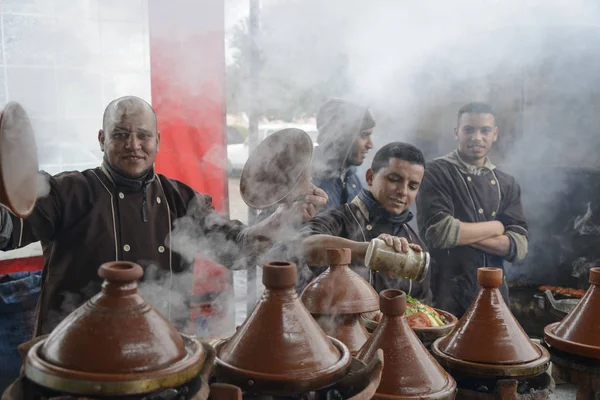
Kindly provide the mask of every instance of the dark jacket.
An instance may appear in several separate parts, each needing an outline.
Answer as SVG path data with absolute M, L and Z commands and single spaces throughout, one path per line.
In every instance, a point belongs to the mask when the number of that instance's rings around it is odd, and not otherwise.
M 408 224 L 410 217 L 398 229 L 394 229 L 383 221 L 377 221 L 369 211 L 365 204 L 358 196 L 352 202 L 321 213 L 304 225 L 303 232 L 304 237 L 317 234 L 325 234 L 340 237 L 359 242 L 369 242 L 381 234 L 386 233 L 405 238 L 411 243 L 418 244 L 425 249 L 425 245 L 418 235 Z M 393 280 L 383 273 L 370 270 L 362 263 L 352 264 L 351 268 L 371 283 L 378 293 L 385 289 L 393 288 L 400 289 L 423 302 L 431 303 L 431 291 L 429 287 L 429 275 L 421 283 L 402 278 Z M 307 277 L 309 281 L 325 269 L 313 269 L 315 275 Z M 307 280 L 306 274 L 303 270 L 302 276 Z
M 139 289 L 149 302 L 181 329 L 180 323 L 190 318 L 184 303 L 190 292 L 193 256 L 198 252 L 226 266 L 233 266 L 242 256 L 237 244 L 245 238 L 244 224 L 223 217 L 214 210 L 209 196 L 200 194 L 181 182 L 157 174 L 144 191 L 130 192 L 116 187 L 106 169 L 99 167 L 81 172 L 66 172 L 52 177 L 45 173 L 50 185 L 49 195 L 39 198 L 32 214 L 24 220 L 14 216 L 11 248 L 18 248 L 37 241 L 41 241 L 45 263 L 43 271 L 41 296 L 36 315 L 36 336 L 50 333 L 55 326 L 70 313 L 99 292 L 101 280 L 98 276 L 98 267 L 105 262 L 120 260 L 136 262 L 144 268 L 145 275 Z M 145 223 L 141 204 L 146 208 Z
M 312 166 L 312 178 L 315 185 L 325 191 L 329 197 L 326 209 L 333 209 L 352 200 L 362 188 L 361 182 L 356 174 L 355 168 L 346 164 L 351 152 L 355 138 L 363 131 L 375 127 L 375 121 L 367 108 L 342 99 L 335 98 L 326 102 L 320 109 L 317 115 L 317 128 L 319 132 L 317 139 L 318 146 L 315 150 Z
M 527 253 L 527 226 L 520 198 L 520 188 L 513 177 L 495 168 L 488 160 L 482 168 L 476 168 L 463 162 L 456 151 L 446 156 L 435 160 L 427 165 L 417 198 L 417 211 L 419 231 L 428 246 L 432 258 L 431 273 L 435 307 L 451 312 L 460 318 L 474 300 L 479 289 L 477 282 L 477 269 L 481 267 L 491 267 L 504 268 L 504 258 L 481 251 L 470 246 L 457 246 L 458 241 L 460 222 L 481 222 L 497 220 L 503 223 L 510 242 L 510 252 L 506 259 L 511 262 L 521 262 Z M 508 289 L 505 283 L 499 288 L 508 302 Z

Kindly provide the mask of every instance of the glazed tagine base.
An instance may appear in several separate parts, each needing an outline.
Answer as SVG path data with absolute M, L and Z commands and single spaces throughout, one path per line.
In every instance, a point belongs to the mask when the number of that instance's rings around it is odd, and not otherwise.
M 25 366 L 26 376 L 32 381 L 44 387 L 60 392 L 105 396 L 142 394 L 179 386 L 191 380 L 201 373 L 207 351 L 202 346 L 207 346 L 190 337 L 181 335 L 185 345 L 186 354 L 183 359 L 162 370 L 139 372 L 141 373 L 109 374 L 92 373 L 67 369 L 52 365 L 39 356 L 39 352 L 45 341 L 41 341 L 35 344 L 29 352 L 29 357 Z
M 470 362 L 452 357 L 440 350 L 440 343 L 445 338 L 440 338 L 434 342 L 431 348 L 431 352 L 439 363 L 456 379 L 463 377 L 482 378 L 493 378 L 497 379 L 510 378 L 530 378 L 541 374 L 547 370 L 550 364 L 550 355 L 546 349 L 537 343 L 533 343 L 540 354 L 539 358 L 530 362 L 515 364 L 490 364 Z
M 311 372 L 292 374 L 294 373 L 277 375 L 244 370 L 231 365 L 218 358 L 216 360 L 214 367 L 214 373 L 217 377 L 222 376 L 226 376 L 226 383 L 232 384 L 242 388 L 245 393 L 254 394 L 265 394 L 277 396 L 291 396 L 296 394 L 314 391 L 325 388 L 344 377 L 348 372 L 350 365 L 350 354 L 346 347 L 337 339 L 329 337 L 332 343 L 340 352 L 341 356 L 338 362 L 325 370 Z M 218 355 L 220 354 L 223 348 L 227 344 L 227 340 L 223 340 L 214 345 Z
M 81 399 L 90 400 L 107 400 L 111 399 L 128 400 L 171 400 L 175 398 L 179 400 L 207 400 L 207 394 L 201 392 L 202 385 L 202 379 L 197 377 L 177 387 L 161 390 L 151 393 L 135 395 L 103 396 L 89 396 L 85 395 L 85 397 L 74 394 L 50 390 L 24 378 L 22 385 L 22 393 L 17 397 L 10 398 L 10 400 L 77 400 Z
M 568 353 L 588 358 L 600 359 L 600 347 L 588 345 L 567 340 L 558 336 L 554 333 L 556 328 L 562 322 L 558 322 L 547 325 L 544 330 L 545 341 L 551 346 Z
M 555 384 L 551 376 L 547 372 L 530 379 L 521 379 L 479 380 L 475 379 L 457 380 L 458 390 L 456 397 L 457 400 L 540 400 L 549 399 L 554 390 Z
M 597 312 L 600 308 L 600 267 L 595 267 L 590 269 L 589 278 L 590 286 L 582 299 L 568 315 L 559 322 L 548 325 L 544 329 L 544 334 L 545 342 L 554 348 L 571 354 L 589 358 L 600 359 L 600 313 Z
M 600 397 L 600 360 L 571 354 L 560 350 L 548 345 L 546 341 L 542 341 L 542 344 L 548 347 L 551 357 L 553 368 L 553 374 L 561 379 L 574 385 L 577 387 L 576 400 L 594 400 Z
M 378 355 L 378 359 L 367 365 L 355 358 L 352 358 L 349 370 L 346 375 L 342 379 L 327 387 L 319 390 L 300 393 L 300 392 L 290 396 L 281 396 L 243 391 L 240 387 L 231 384 L 215 383 L 211 384 L 210 396 L 212 400 L 368 400 L 372 399 L 380 382 L 383 368 L 383 351 Z

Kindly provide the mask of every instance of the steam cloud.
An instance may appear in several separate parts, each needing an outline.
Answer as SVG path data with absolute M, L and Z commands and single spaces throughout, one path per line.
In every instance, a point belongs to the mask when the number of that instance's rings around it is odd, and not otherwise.
M 561 213 L 577 216 L 576 206 L 566 207 L 568 193 L 581 193 L 584 184 L 574 185 L 568 170 L 598 171 L 596 150 L 600 145 L 596 127 L 600 121 L 594 104 L 598 104 L 600 81 L 600 58 L 595 50 L 600 34 L 596 27 L 600 9 L 594 2 L 580 1 L 477 2 L 466 0 L 451 2 L 427 1 L 418 3 L 339 1 L 266 1 L 261 11 L 261 30 L 258 41 L 261 52 L 261 88 L 252 98 L 267 109 L 271 100 L 289 101 L 289 92 L 282 92 L 280 82 L 284 81 L 294 88 L 318 88 L 331 82 L 340 64 L 346 67 L 346 84 L 332 87 L 330 96 L 338 96 L 368 104 L 378 122 L 373 137 L 376 147 L 369 155 L 388 142 L 398 140 L 412 142 L 423 149 L 428 161 L 455 149 L 454 132 L 457 108 L 470 101 L 487 101 L 498 113 L 499 139 L 491 155 L 494 164 L 515 176 L 522 189 L 522 200 L 529 225 L 530 241 L 528 257 L 522 265 L 509 267 L 506 275 L 509 279 L 535 283 L 559 283 L 565 273 L 570 276 L 571 262 L 548 255 L 551 241 L 558 240 L 561 247 L 572 247 L 573 236 L 560 232 Z M 369 157 L 358 171 L 362 176 L 370 162 Z M 315 110 L 322 98 L 309 105 Z

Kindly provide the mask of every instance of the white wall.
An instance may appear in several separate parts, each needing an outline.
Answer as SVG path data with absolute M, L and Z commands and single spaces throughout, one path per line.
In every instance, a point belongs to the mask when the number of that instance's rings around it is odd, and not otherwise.
M 120 96 L 132 94 L 151 101 L 147 6 L 147 0 L 2 0 L 1 20 L 0 85 L 0 104 L 15 100 L 23 104 L 33 121 L 37 139 L 41 166 L 51 172 L 62 170 L 83 169 L 99 164 L 102 156 L 97 143 L 97 133 L 101 125 L 103 109 L 110 100 Z

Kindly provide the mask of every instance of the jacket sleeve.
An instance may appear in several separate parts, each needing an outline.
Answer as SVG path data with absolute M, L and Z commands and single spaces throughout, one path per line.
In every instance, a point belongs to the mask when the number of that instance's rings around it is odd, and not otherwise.
M 53 240 L 56 234 L 61 228 L 63 221 L 63 205 L 64 201 L 61 197 L 61 191 L 69 190 L 57 177 L 53 177 L 46 173 L 42 173 L 42 177 L 46 179 L 49 184 L 49 191 L 47 195 L 38 198 L 35 206 L 31 214 L 24 219 L 16 216 L 11 213 L 10 215 L 12 226 L 11 241 L 4 250 L 8 250 L 20 248 L 41 240 Z M 62 195 L 68 196 L 68 193 Z
M 459 237 L 460 225 L 460 221 L 453 216 L 454 209 L 451 192 L 446 180 L 440 167 L 434 164 L 429 164 L 426 169 L 419 191 L 416 201 L 417 207 L 419 226 L 423 238 L 430 248 L 435 249 L 447 249 L 457 246 Z
M 304 224 L 301 230 L 303 237 L 320 234 L 335 236 L 342 236 L 344 215 L 339 206 L 337 208 L 324 211 L 320 213 L 309 221 Z
M 505 230 L 505 234 L 511 242 L 509 254 L 506 258 L 509 262 L 514 263 L 523 261 L 528 251 L 528 228 L 521 201 L 521 192 L 520 187 L 517 182 L 513 179 L 507 194 L 507 202 L 505 207 L 498 217 L 498 220 L 503 223 Z

